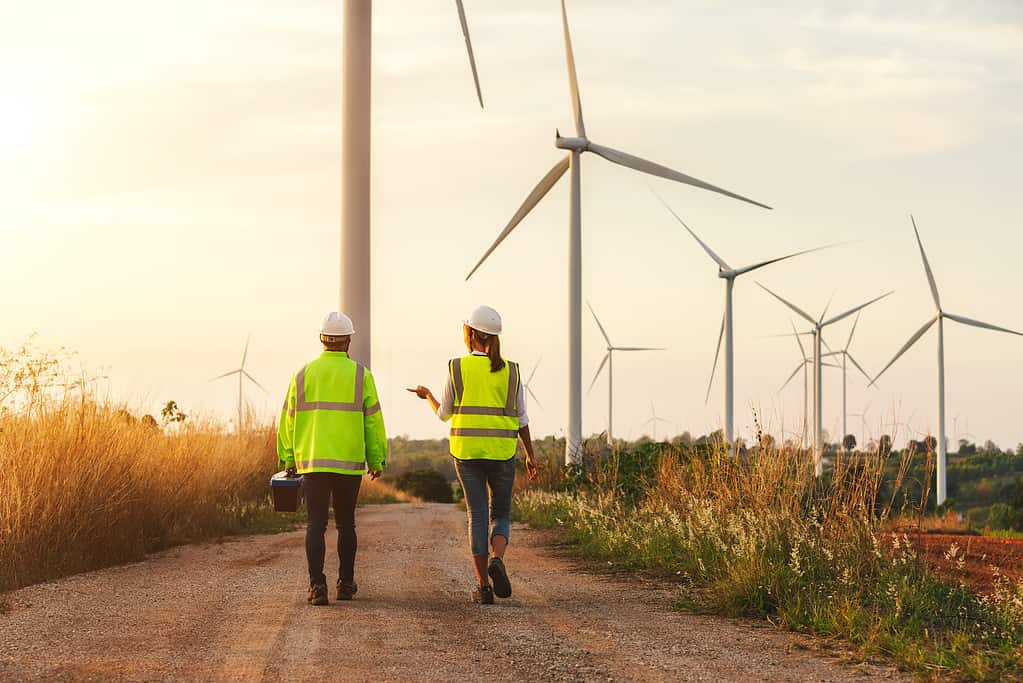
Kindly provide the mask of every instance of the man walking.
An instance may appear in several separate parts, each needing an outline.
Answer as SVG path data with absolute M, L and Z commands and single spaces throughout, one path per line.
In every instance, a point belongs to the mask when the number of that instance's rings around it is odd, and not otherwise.
M 342 313 L 332 312 L 325 317 L 320 332 L 324 353 L 298 371 L 291 380 L 279 423 L 277 448 L 279 459 L 290 472 L 301 474 L 308 512 L 308 520 L 305 543 L 310 584 L 308 602 L 314 605 L 328 605 L 327 581 L 323 571 L 325 556 L 325 537 L 331 497 L 338 533 L 339 577 L 337 583 L 337 600 L 351 600 L 357 590 L 354 574 L 357 539 L 355 527 L 355 509 L 362 477 L 367 471 L 372 480 L 378 478 L 386 465 L 387 441 L 374 378 L 370 371 L 349 358 L 348 351 L 354 327 L 350 318 Z

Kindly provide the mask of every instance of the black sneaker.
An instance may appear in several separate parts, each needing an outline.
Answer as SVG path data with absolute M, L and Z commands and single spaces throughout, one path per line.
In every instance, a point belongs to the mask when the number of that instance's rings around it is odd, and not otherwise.
M 358 589 L 354 580 L 350 582 L 344 582 L 339 579 L 336 585 L 337 597 L 335 598 L 339 601 L 347 601 L 352 600 Z
M 328 604 L 328 593 L 326 583 L 317 583 L 310 586 L 308 597 L 308 602 L 313 605 L 318 606 L 323 606 Z
M 495 595 L 500 598 L 508 598 L 512 595 L 512 590 L 509 578 L 505 567 L 502 560 L 498 557 L 494 557 L 489 560 L 488 574 L 492 581 Z
M 477 586 L 472 593 L 472 601 L 479 604 L 494 604 L 494 592 L 490 585 L 485 586 Z

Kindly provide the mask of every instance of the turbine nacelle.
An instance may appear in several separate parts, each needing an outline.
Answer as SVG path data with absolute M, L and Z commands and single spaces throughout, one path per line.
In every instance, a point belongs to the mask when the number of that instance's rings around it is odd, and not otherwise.
M 584 137 L 564 137 L 560 135 L 560 131 L 556 131 L 555 146 L 560 149 L 564 149 L 581 153 L 587 151 L 590 146 L 590 142 L 588 138 Z

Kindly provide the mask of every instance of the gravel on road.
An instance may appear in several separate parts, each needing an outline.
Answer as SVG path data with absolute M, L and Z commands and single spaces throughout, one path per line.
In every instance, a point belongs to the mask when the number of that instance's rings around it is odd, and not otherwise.
M 332 600 L 336 568 L 332 529 L 328 531 L 328 563 L 332 602 L 326 608 L 307 605 L 303 532 L 245 537 L 169 550 L 139 563 L 97 571 L 19 590 L 5 595 L 6 613 L 0 613 L 0 681 L 452 681 L 475 680 L 585 681 L 850 681 L 880 678 L 909 681 L 909 676 L 875 664 L 851 664 L 820 652 L 809 639 L 751 622 L 691 614 L 671 609 L 677 591 L 669 584 L 625 575 L 596 573 L 549 547 L 550 534 L 515 525 L 506 561 L 513 584 L 514 596 L 489 607 L 470 603 L 471 576 L 463 512 L 450 505 L 402 504 L 359 508 L 358 595 L 351 603 Z

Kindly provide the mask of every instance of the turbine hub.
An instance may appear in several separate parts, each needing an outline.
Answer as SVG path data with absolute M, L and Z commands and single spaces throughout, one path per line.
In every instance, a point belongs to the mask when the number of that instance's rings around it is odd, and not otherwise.
M 578 152 L 585 152 L 589 147 L 590 141 L 584 137 L 561 137 L 560 133 L 556 133 L 555 146 L 561 149 L 565 149 Z

